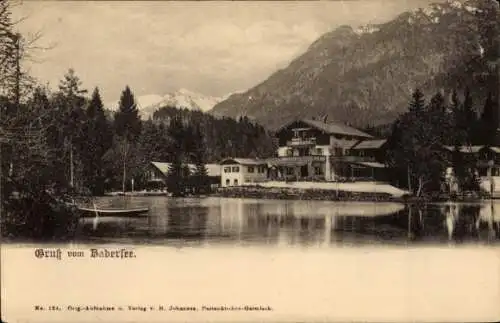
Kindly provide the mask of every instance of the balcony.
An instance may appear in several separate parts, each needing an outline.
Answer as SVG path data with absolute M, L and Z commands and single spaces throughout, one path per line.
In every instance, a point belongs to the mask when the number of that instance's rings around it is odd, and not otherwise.
M 375 158 L 374 157 L 364 156 L 330 156 L 330 160 L 334 162 L 336 161 L 339 162 L 374 162 L 375 160 Z
M 496 167 L 494 166 L 500 165 L 500 160 L 488 159 L 481 158 L 476 162 L 477 167 L 487 168 L 492 167 Z
M 295 147 L 314 146 L 316 145 L 316 138 L 312 137 L 308 138 L 304 138 L 297 137 L 293 138 L 289 141 L 287 141 L 287 146 Z
M 314 162 L 326 162 L 326 156 L 315 155 L 311 155 L 309 156 L 297 156 L 277 157 L 268 159 L 268 163 L 272 165 L 280 166 L 284 166 L 305 165 Z

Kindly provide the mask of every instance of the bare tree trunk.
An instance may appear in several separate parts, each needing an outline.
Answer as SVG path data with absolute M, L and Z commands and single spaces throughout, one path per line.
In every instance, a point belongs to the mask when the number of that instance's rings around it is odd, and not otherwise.
M 411 228 L 412 212 L 412 208 L 410 204 L 408 211 L 408 215 L 407 232 L 407 238 L 411 238 L 412 234 L 411 233 Z
M 125 156 L 123 159 L 123 167 L 122 184 L 122 192 L 125 193 L 126 177 L 126 167 Z
M 419 176 L 418 180 L 418 184 L 417 197 L 421 197 L 420 196 L 422 192 L 423 186 L 423 181 L 422 176 Z
M 71 140 L 70 141 L 69 145 L 70 147 L 70 185 L 73 189 L 74 185 L 74 170 L 73 153 L 73 148 Z
M 407 175 L 408 185 L 408 189 L 411 193 L 412 192 L 411 177 L 410 167 L 408 164 L 407 169 Z
M 123 167 L 122 186 L 122 192 L 125 193 L 126 185 L 126 159 L 128 151 L 127 143 L 128 145 L 128 143 L 126 139 L 124 139 L 123 150 Z
M 20 85 L 21 71 L 20 62 L 21 58 L 20 51 L 20 46 L 21 36 L 19 33 L 15 35 L 15 48 L 16 62 L 16 66 L 15 89 L 15 98 L 16 106 L 17 110 L 16 113 L 19 114 L 20 92 Z

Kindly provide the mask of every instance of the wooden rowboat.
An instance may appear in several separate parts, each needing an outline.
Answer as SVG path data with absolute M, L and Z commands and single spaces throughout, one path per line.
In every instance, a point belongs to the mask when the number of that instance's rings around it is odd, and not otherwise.
M 82 217 L 97 217 L 95 216 L 104 217 L 145 217 L 149 215 L 145 214 L 149 212 L 149 208 L 146 207 L 142 208 L 115 209 L 108 209 L 89 207 L 80 207 L 80 206 L 76 208 L 82 213 Z

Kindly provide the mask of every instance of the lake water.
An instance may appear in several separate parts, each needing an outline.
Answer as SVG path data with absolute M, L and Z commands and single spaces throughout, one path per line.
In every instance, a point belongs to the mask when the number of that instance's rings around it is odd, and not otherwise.
M 399 203 L 346 202 L 290 200 L 266 200 L 208 197 L 203 198 L 135 197 L 105 197 L 97 200 L 97 205 L 105 207 L 140 206 L 150 206 L 149 217 L 139 219 L 113 218 L 87 219 L 82 222 L 75 239 L 82 242 L 178 245 L 219 244 L 281 246 L 319 246 L 324 247 L 340 245 L 372 245 L 443 244 L 456 243 L 479 244 L 497 244 L 500 240 L 500 201 L 488 201 L 471 204 L 450 203 L 430 204 L 423 206 L 410 206 Z
M 220 198 L 114 197 L 98 199 L 97 205 L 112 207 L 150 206 L 150 215 L 143 219 L 101 218 L 96 221 L 90 217 L 82 222 L 73 242 L 62 244 L 10 244 L 1 246 L 2 272 L 2 317 L 5 321 L 54 322 L 82 321 L 189 322 L 211 321 L 224 322 L 370 321 L 385 322 L 412 322 L 417 321 L 450 322 L 497 321 L 500 290 L 499 224 L 500 203 L 490 201 L 474 204 L 434 204 L 421 207 L 410 207 L 397 203 L 356 203 L 348 202 L 264 200 Z M 189 312 L 156 310 L 161 306 L 230 306 L 259 305 L 272 307 L 272 311 L 203 311 Z M 117 250 L 123 248 L 133 251 L 136 257 L 123 259 L 88 257 L 90 248 Z M 123 311 L 68 311 L 68 306 L 88 306 L 123 306 Z M 62 250 L 63 259 L 38 258 L 34 255 L 39 248 Z M 35 311 L 34 305 L 59 306 L 61 311 Z M 65 256 L 66 251 L 85 251 L 85 256 L 74 258 Z M 147 311 L 128 310 L 129 306 L 144 307 Z

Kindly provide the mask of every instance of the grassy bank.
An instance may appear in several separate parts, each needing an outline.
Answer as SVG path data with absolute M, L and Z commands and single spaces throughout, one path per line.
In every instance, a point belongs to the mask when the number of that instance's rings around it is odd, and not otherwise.
M 214 193 L 214 196 L 238 198 L 250 198 L 273 199 L 307 200 L 319 200 L 342 201 L 398 201 L 403 199 L 401 198 L 394 198 L 391 194 L 379 192 L 354 192 L 338 190 L 309 189 L 287 188 L 274 188 L 254 186 L 250 187 L 233 187 L 221 188 Z

